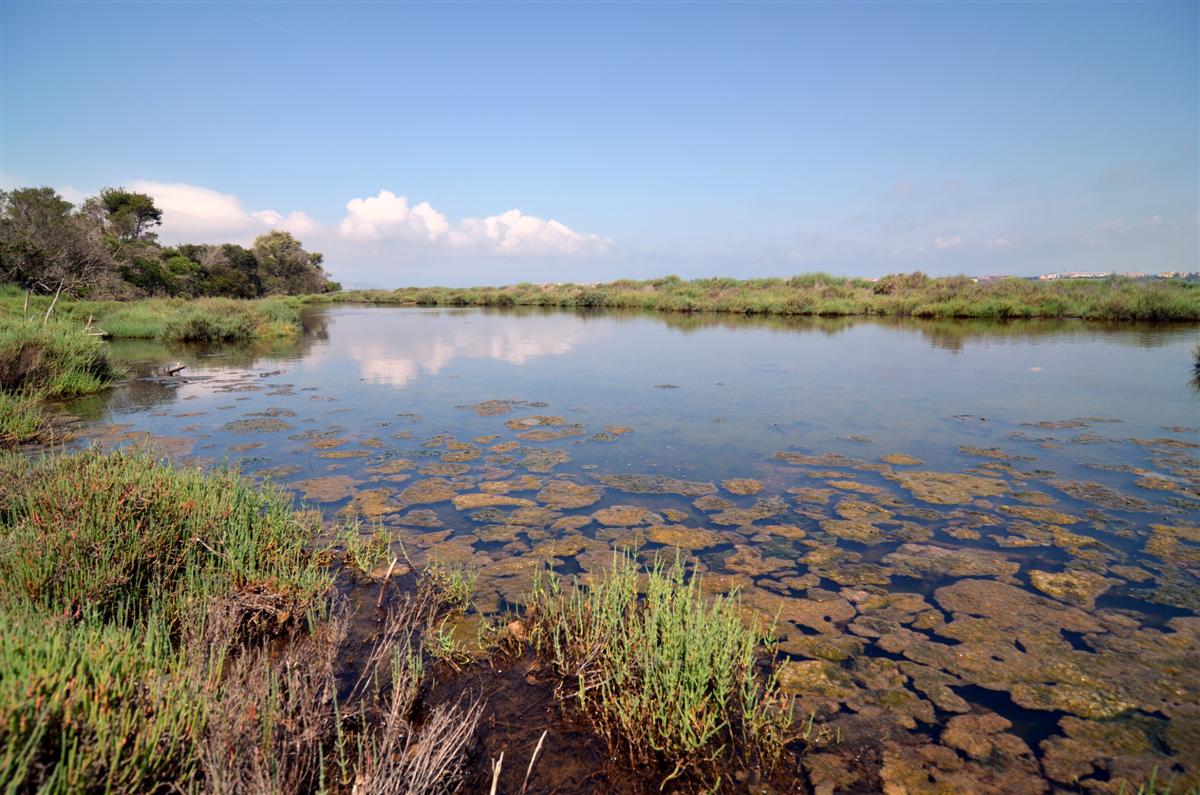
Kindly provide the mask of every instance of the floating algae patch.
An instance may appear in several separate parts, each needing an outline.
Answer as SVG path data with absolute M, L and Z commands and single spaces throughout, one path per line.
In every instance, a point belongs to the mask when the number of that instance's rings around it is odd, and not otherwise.
M 366 471 L 370 474 L 384 476 L 393 475 L 407 472 L 414 469 L 417 465 L 412 460 L 399 458 L 397 459 L 392 459 L 367 467 Z
M 316 458 L 341 460 L 342 459 L 350 459 L 365 458 L 370 456 L 370 452 L 363 450 L 333 450 L 316 454 Z
M 419 469 L 419 474 L 424 476 L 457 477 L 463 475 L 469 472 L 471 468 L 469 464 L 440 462 L 427 464 Z
M 256 412 L 250 412 L 244 415 L 248 417 L 296 417 L 296 412 L 292 410 L 276 407 L 268 407 L 267 409 Z
M 754 505 L 748 508 L 731 507 L 710 516 L 709 520 L 715 524 L 727 526 L 739 526 L 748 525 L 759 520 L 775 518 L 786 514 L 789 510 L 787 504 L 780 497 L 774 496 L 769 498 L 757 500 Z
M 603 484 L 619 491 L 636 494 L 672 494 L 688 497 L 698 497 L 716 492 L 715 484 L 686 481 L 659 475 L 639 474 L 602 475 L 599 479 Z
M 457 463 L 471 461 L 478 459 L 482 456 L 482 450 L 472 445 L 460 442 L 455 442 L 447 445 L 448 450 L 440 456 L 444 462 Z
M 546 480 L 532 475 L 522 475 L 511 480 L 493 480 L 485 481 L 479 484 L 480 491 L 498 494 L 506 494 L 515 491 L 531 491 L 541 489 Z
M 1021 566 L 998 551 L 963 547 L 953 548 L 927 544 L 905 543 L 896 550 L 883 557 L 882 562 L 897 574 L 921 579 L 939 579 L 949 577 L 977 577 L 982 576 L 1009 578 L 1016 574 Z
M 300 491 L 305 498 L 325 503 L 339 501 L 352 495 L 356 486 L 360 485 L 362 481 L 344 476 L 327 476 L 292 482 L 289 487 Z
M 264 447 L 264 443 L 260 441 L 254 441 L 230 446 L 226 449 L 232 452 L 246 452 Z
M 1047 777 L 1061 784 L 1081 787 L 1088 791 L 1102 791 L 1117 787 L 1117 791 L 1135 792 L 1158 771 L 1159 780 L 1171 778 L 1172 759 L 1159 751 L 1163 727 L 1160 722 L 1143 718 L 1097 721 L 1065 716 L 1058 723 L 1063 734 L 1042 741 L 1042 767 Z M 1183 759 L 1182 749 L 1172 748 Z
M 282 420 L 274 418 L 257 418 L 255 419 L 246 419 L 227 422 L 220 429 L 224 431 L 237 434 L 278 432 L 292 429 L 292 426 Z
M 1116 581 L 1085 569 L 1069 568 L 1060 572 L 1050 572 L 1035 570 L 1029 571 L 1030 581 L 1034 588 L 1054 598 L 1088 609 L 1092 609 L 1097 598 L 1111 587 Z
M 1022 506 L 1002 505 L 1000 511 L 1032 521 L 1060 525 L 1074 524 L 1083 521 L 1078 517 L 1066 514 L 1047 508 Z
M 714 494 L 711 494 L 695 498 L 691 504 L 698 510 L 708 512 L 722 511 L 736 507 L 736 503 L 726 498 L 718 496 Z
M 495 416 L 507 414 L 515 408 L 543 408 L 547 406 L 546 402 L 509 399 L 492 399 L 475 404 L 459 406 L 458 408 L 473 410 L 480 416 Z
M 742 496 L 755 495 L 762 491 L 764 487 L 761 481 L 754 479 L 742 478 L 744 479 L 731 479 L 722 481 L 721 486 L 727 491 L 735 495 Z
M 815 455 L 786 451 L 779 451 L 774 454 L 773 458 L 788 464 L 799 466 L 853 468 L 860 467 L 867 462 L 835 453 L 827 453 Z
M 599 501 L 602 497 L 603 491 L 602 487 L 583 485 L 565 480 L 551 480 L 536 495 L 537 501 L 552 508 L 564 510 L 581 508 L 589 506 Z
M 663 518 L 640 506 L 630 505 L 615 505 L 599 510 L 592 514 L 592 518 L 600 524 L 609 527 L 621 527 L 643 525 L 661 522 Z
M 438 514 L 431 510 L 427 509 L 417 509 L 393 518 L 390 522 L 397 525 L 432 528 L 441 528 L 444 524 Z
M 979 497 L 1000 496 L 1009 492 L 1010 488 L 1006 482 L 997 478 L 972 475 L 925 471 L 903 470 L 884 474 L 884 477 L 894 481 L 912 493 L 915 498 L 928 503 L 948 505 L 955 504 L 966 504 Z
M 481 492 L 480 493 L 460 494 L 451 498 L 456 509 L 462 511 L 488 507 L 507 506 L 529 507 L 535 504 L 530 500 L 501 494 Z
M 523 452 L 520 462 L 522 466 L 532 472 L 545 474 L 553 471 L 557 466 L 568 463 L 572 458 L 563 450 L 543 448 L 523 448 Z
M 1003 461 L 1009 461 L 1021 458 L 998 448 L 982 448 L 970 445 L 963 445 L 958 448 L 960 452 L 970 456 L 988 458 Z
M 567 419 L 561 416 L 535 415 L 526 417 L 510 419 L 503 424 L 508 428 L 515 431 L 524 431 L 539 427 L 550 427 L 565 426 L 569 424 Z
M 1090 503 L 1100 508 L 1111 510 L 1133 512 L 1153 512 L 1157 510 L 1155 506 L 1140 498 L 1128 495 L 1098 483 L 1082 481 L 1050 480 L 1049 485 L 1081 501 Z
M 384 515 L 398 511 L 401 507 L 392 502 L 393 490 L 386 488 L 361 490 L 354 493 L 350 503 L 342 509 L 342 513 L 349 516 L 360 516 L 370 520 L 378 519 Z
M 397 495 L 396 499 L 400 506 L 407 506 L 419 504 L 429 504 L 449 501 L 466 487 L 462 485 L 453 483 L 443 478 L 430 478 L 412 483 Z
M 902 466 L 914 466 L 924 464 L 923 460 L 907 454 L 900 453 L 883 455 L 880 460 L 887 464 Z
M 725 538 L 718 533 L 709 530 L 678 525 L 657 524 L 645 529 L 646 537 L 651 542 L 674 548 L 692 551 L 696 551 L 713 547 L 726 542 Z
M 517 437 L 524 440 L 537 442 L 554 441 L 583 435 L 587 432 L 584 425 L 575 424 L 554 428 L 537 428 L 517 433 Z
M 821 523 L 821 529 L 830 535 L 846 540 L 867 545 L 874 545 L 882 543 L 886 540 L 883 530 L 870 522 L 862 520 L 826 520 Z

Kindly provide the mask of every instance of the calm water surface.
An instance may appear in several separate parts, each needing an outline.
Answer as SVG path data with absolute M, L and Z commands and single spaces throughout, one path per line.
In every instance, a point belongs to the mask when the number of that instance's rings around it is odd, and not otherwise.
M 1197 327 L 1102 326 L 1080 323 L 897 322 L 343 307 L 308 311 L 304 340 L 272 350 L 168 348 L 148 343 L 114 343 L 136 377 L 105 395 L 72 404 L 87 438 L 112 445 L 153 441 L 163 453 L 268 475 L 329 516 L 356 514 L 384 525 L 412 557 L 469 563 L 481 569 L 479 606 L 486 614 L 522 597 L 535 561 L 553 558 L 559 570 L 586 575 L 603 567 L 615 548 L 638 546 L 646 557 L 680 544 L 699 564 L 712 590 L 740 589 L 748 611 L 779 620 L 785 683 L 837 734 L 806 762 L 811 781 L 851 791 L 915 779 L 953 791 L 1105 790 L 1153 772 L 1195 782 L 1200 774 L 1200 396 L 1189 377 Z M 553 479 L 593 488 L 570 492 L 542 489 Z M 165 363 L 186 362 L 185 378 L 164 378 Z

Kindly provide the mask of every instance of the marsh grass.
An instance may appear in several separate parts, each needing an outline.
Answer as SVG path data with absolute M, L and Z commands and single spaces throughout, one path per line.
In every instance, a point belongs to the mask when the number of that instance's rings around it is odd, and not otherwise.
M 365 575 L 370 575 L 393 559 L 390 549 L 390 536 L 382 526 L 377 527 L 373 532 L 365 533 L 358 521 L 350 521 L 338 533 L 335 542 L 341 549 L 341 557 L 343 564 Z
M 68 321 L 51 321 L 0 318 L 0 448 L 48 440 L 51 425 L 43 408 L 45 400 L 78 396 L 98 392 L 120 376 L 121 370 L 109 357 L 107 348 L 101 341 L 85 333 L 78 324 Z
M 110 359 L 104 343 L 95 337 L 85 334 L 81 325 L 68 321 L 43 322 L 0 318 L 0 390 L 11 393 L 35 394 L 45 398 L 62 398 L 88 394 L 98 391 L 120 375 L 120 371 Z
M 437 617 L 443 591 L 428 577 L 391 612 L 349 692 L 343 685 L 348 619 L 346 603 L 333 596 L 331 574 L 319 568 L 311 543 L 316 529 L 291 512 L 288 497 L 251 486 L 230 472 L 172 469 L 144 456 L 88 452 L 37 459 L 0 455 L 0 671 L 0 779 L 10 791 L 51 793 L 171 791 L 250 792 L 444 792 L 463 776 L 466 748 L 480 716 L 478 703 L 441 705 L 425 717 L 418 708 L 423 672 L 420 636 Z
M 684 280 L 674 276 L 644 281 L 624 280 L 598 285 L 555 284 L 470 288 L 406 288 L 390 291 L 350 291 L 305 297 L 312 303 L 356 302 L 440 306 L 526 306 L 592 308 L 622 308 L 678 312 L 725 312 L 742 314 L 846 316 L 853 315 L 948 318 L 1082 318 L 1098 320 L 1184 321 L 1200 319 L 1200 283 L 1174 279 L 1142 280 L 1120 277 L 1035 281 L 1013 278 L 977 283 L 964 276 L 932 278 L 920 273 L 890 275 L 873 282 L 818 273 L 785 278 L 747 279 L 716 278 Z
M 627 754 L 632 764 L 658 769 L 666 781 L 682 776 L 710 789 L 731 784 L 722 777 L 737 766 L 773 768 L 794 736 L 790 703 L 780 690 L 774 670 L 763 673 L 760 663 L 770 632 L 744 622 L 736 598 L 704 596 L 699 576 L 687 577 L 679 560 L 669 567 L 658 560 L 644 574 L 629 556 L 614 556 L 612 568 L 589 586 L 566 587 L 553 573 L 536 577 L 527 612 L 535 648 L 550 659 L 562 677 L 561 695 L 564 705 L 576 707 L 617 753 Z
M 430 562 L 423 571 L 423 575 L 438 592 L 443 605 L 453 610 L 467 611 L 473 604 L 479 575 L 478 570 L 461 564 L 448 564 L 434 560 Z
M 300 300 L 293 297 L 278 296 L 260 299 L 246 300 L 224 298 L 179 299 L 159 298 L 121 301 L 61 300 L 54 310 L 54 317 L 73 320 L 82 325 L 90 320 L 93 326 L 116 338 L 158 339 L 171 342 L 242 342 L 259 339 L 278 339 L 298 336 L 301 328 L 299 318 Z M 49 305 L 49 298 L 34 295 L 26 311 L 24 293 L 9 286 L 0 288 L 0 318 L 21 319 L 26 315 L 40 320 Z
M 13 447 L 27 443 L 41 441 L 49 435 L 49 422 L 42 409 L 41 401 L 34 397 L 24 394 L 13 394 L 0 391 L 0 448 Z

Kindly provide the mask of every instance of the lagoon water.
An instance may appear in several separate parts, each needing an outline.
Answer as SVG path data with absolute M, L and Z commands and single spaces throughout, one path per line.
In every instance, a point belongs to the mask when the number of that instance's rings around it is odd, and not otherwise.
M 955 791 L 1040 792 L 1051 786 L 1103 792 L 1111 779 L 1172 776 L 1196 782 L 1200 769 L 1200 393 L 1191 380 L 1191 350 L 1200 328 L 1055 322 L 897 321 L 400 308 L 347 306 L 306 310 L 304 340 L 270 349 L 182 348 L 115 342 L 132 378 L 106 394 L 70 404 L 83 443 L 156 445 L 161 453 L 270 477 L 330 518 L 353 515 L 384 527 L 415 561 L 438 558 L 480 568 L 479 609 L 488 614 L 520 599 L 539 560 L 583 577 L 602 568 L 616 548 L 637 547 L 646 558 L 681 546 L 715 592 L 737 588 L 749 614 L 778 622 L 784 683 L 830 732 L 804 763 L 811 782 L 859 792 L 910 776 Z M 164 377 L 165 364 L 185 362 L 184 378 Z M 583 488 L 544 488 L 555 479 Z

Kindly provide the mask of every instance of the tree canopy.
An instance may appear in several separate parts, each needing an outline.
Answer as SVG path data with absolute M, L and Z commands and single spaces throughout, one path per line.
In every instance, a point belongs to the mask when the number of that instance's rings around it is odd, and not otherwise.
M 252 298 L 266 295 L 314 293 L 340 289 L 325 273 L 322 254 L 305 250 L 300 241 L 287 232 L 274 230 L 258 237 L 250 249 L 233 243 L 161 246 L 154 230 L 162 224 L 163 213 L 151 196 L 117 187 L 104 189 L 77 208 L 48 186 L 0 191 L 0 282 L 14 283 L 32 292 L 106 298 L 129 298 L 154 295 L 190 297 L 221 296 Z

